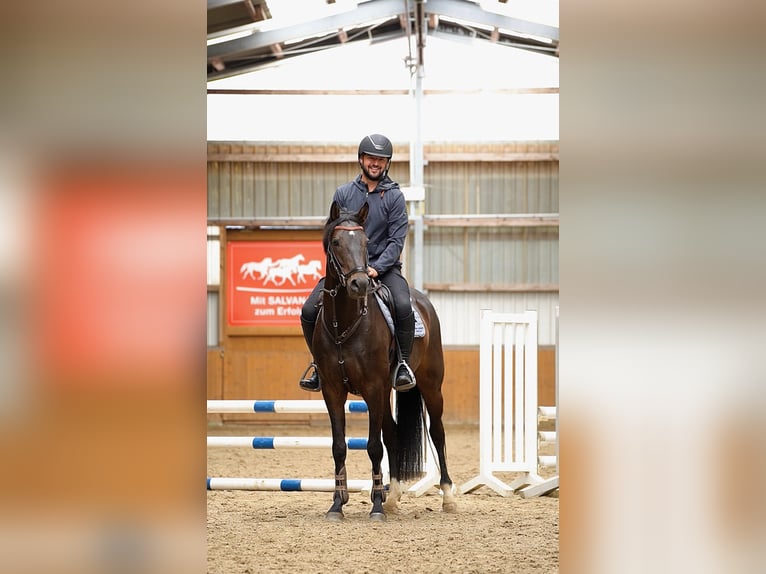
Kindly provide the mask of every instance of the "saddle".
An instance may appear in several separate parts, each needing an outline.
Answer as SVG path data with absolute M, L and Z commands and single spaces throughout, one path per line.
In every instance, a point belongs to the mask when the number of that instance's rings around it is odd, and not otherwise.
M 374 292 L 376 300 L 386 320 L 392 335 L 395 335 L 395 327 L 393 317 L 395 311 L 390 291 L 386 285 L 382 283 L 378 283 L 378 287 Z M 425 327 L 419 312 L 410 299 L 411 308 L 414 314 L 415 324 L 414 338 L 421 338 L 425 336 Z

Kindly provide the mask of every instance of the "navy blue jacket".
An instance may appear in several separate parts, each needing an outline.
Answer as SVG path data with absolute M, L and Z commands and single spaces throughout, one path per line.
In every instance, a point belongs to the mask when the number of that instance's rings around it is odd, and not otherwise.
M 361 179 L 361 173 L 356 179 L 340 186 L 336 189 L 333 198 L 343 208 L 356 213 L 367 201 L 370 209 L 364 228 L 369 240 L 368 245 L 369 263 L 381 276 L 394 266 L 401 268 L 401 256 L 408 231 L 408 218 L 404 196 L 398 184 L 386 176 L 379 181 L 374 191 L 368 193 L 368 187 Z

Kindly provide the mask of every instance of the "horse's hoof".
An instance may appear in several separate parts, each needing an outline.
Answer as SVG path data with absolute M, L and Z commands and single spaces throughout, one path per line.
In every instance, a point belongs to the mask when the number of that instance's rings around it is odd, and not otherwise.
M 379 512 L 371 512 L 370 515 L 370 521 L 381 522 L 382 522 L 386 521 L 386 517 L 385 513 Z
M 444 513 L 456 513 L 457 511 L 457 504 L 454 502 L 447 502 L 449 503 L 444 503 L 442 509 Z
M 342 512 L 327 512 L 325 516 L 325 520 L 332 522 L 340 522 L 344 520 L 344 516 Z

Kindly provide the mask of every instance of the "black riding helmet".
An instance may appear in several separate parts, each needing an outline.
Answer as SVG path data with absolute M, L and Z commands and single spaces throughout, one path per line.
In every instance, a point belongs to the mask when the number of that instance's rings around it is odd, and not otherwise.
M 393 147 L 391 142 L 386 136 L 379 134 L 371 134 L 364 137 L 359 144 L 358 152 L 358 156 L 360 159 L 362 154 L 365 154 L 378 157 L 391 158 L 393 154 Z
M 383 172 L 383 177 L 387 176 L 391 161 L 390 161 L 393 154 L 393 146 L 391 142 L 386 136 L 379 134 L 371 134 L 364 137 L 359 144 L 358 153 L 358 158 L 360 165 L 362 156 L 364 154 L 372 156 L 387 158 L 389 160 Z

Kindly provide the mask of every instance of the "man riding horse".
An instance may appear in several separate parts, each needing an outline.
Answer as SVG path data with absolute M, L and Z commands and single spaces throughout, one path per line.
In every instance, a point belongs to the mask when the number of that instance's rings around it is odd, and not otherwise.
M 406 391 L 415 386 L 415 375 L 408 364 L 414 340 L 415 320 L 411 305 L 409 286 L 401 271 L 402 263 L 400 259 L 408 231 L 408 218 L 404 196 L 398 184 L 388 176 L 393 150 L 392 142 L 382 134 L 371 134 L 362 139 L 358 148 L 358 161 L 362 172 L 354 179 L 336 188 L 333 198 L 341 208 L 354 212 L 359 211 L 365 202 L 369 204 L 369 214 L 363 227 L 368 239 L 368 275 L 387 286 L 393 300 L 395 311 L 394 318 L 396 339 L 399 347 L 401 360 L 397 366 L 393 386 L 396 391 Z M 318 283 L 302 307 L 301 320 L 304 336 L 310 351 L 324 282 L 324 277 Z M 321 384 L 316 366 L 313 361 L 300 381 L 300 386 L 305 390 L 316 392 L 320 390 Z

